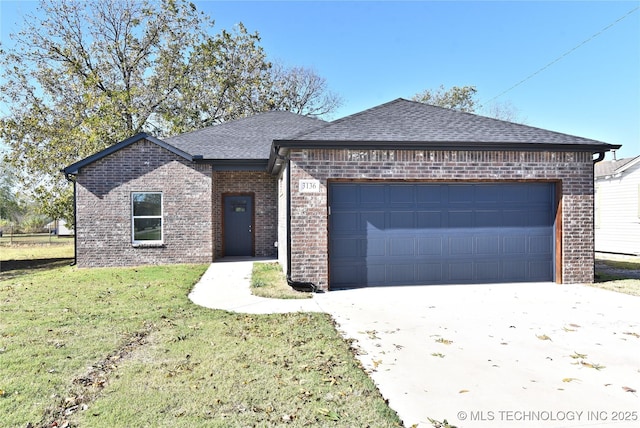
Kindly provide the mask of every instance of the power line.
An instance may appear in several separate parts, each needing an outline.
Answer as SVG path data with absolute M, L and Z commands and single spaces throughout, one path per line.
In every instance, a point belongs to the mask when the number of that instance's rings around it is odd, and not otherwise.
M 536 71 L 520 81 L 499 94 L 488 100 L 485 104 L 490 102 L 500 97 L 526 82 L 551 66 L 564 58 L 587 43 L 594 39 L 633 13 L 640 9 L 640 6 L 631 10 L 616 20 L 577 45 Z

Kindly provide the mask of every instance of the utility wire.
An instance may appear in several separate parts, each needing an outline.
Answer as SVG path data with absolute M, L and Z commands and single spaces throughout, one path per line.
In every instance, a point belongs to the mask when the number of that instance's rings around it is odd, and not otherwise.
M 499 94 L 488 100 L 485 104 L 486 104 L 500 97 L 526 82 L 527 81 L 561 60 L 576 50 L 597 37 L 624 19 L 633 13 L 637 11 L 640 7 L 636 7 L 625 14 L 590 37 L 564 53 L 552 61 L 528 76 L 520 81 Z

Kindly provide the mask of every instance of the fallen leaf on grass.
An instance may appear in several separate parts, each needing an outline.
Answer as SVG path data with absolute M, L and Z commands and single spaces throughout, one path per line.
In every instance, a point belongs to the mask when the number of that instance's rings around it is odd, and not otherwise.
M 332 385 L 336 385 L 338 382 L 336 378 L 334 377 L 331 377 L 322 379 L 324 381 L 322 382 L 330 383 Z
M 541 335 L 537 335 L 536 337 L 541 340 L 547 340 L 551 341 L 551 338 L 545 334 Z
M 320 408 L 322 409 L 318 409 L 318 412 L 326 418 L 333 421 L 337 421 L 341 418 L 340 417 L 338 413 L 332 410 L 325 408 Z

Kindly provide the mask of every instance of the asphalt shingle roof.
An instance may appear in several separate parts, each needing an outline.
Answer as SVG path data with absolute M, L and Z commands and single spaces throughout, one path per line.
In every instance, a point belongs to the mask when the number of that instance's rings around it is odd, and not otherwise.
M 204 159 L 269 159 L 272 140 L 288 138 L 304 132 L 308 132 L 325 125 L 328 122 L 284 111 L 271 111 L 213 126 L 187 133 L 164 139 L 165 142 L 179 149 L 192 155 L 202 155 Z
M 291 140 L 303 141 L 402 142 L 412 142 L 468 143 L 503 143 L 603 145 L 603 142 L 556 132 L 434 106 L 399 98 L 395 100 L 335 121 Z
M 639 157 L 635 157 L 623 158 L 623 159 L 607 161 L 603 161 L 596 163 L 594 167 L 594 171 L 595 177 L 599 178 L 613 175 L 618 171 L 631 162 L 637 159 Z

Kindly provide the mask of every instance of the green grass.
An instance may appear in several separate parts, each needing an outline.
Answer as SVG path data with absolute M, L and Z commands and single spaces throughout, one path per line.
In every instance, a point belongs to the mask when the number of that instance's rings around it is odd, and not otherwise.
M 53 245 L 32 245 L 14 245 L 0 246 L 0 261 L 17 260 L 32 260 L 41 259 L 64 258 L 72 258 L 74 255 L 74 246 L 73 239 L 70 240 L 66 239 Z
M 629 278 L 629 275 L 624 274 L 624 270 L 631 270 L 640 271 L 640 258 L 634 257 L 627 257 L 627 260 L 618 260 L 609 258 L 605 259 L 600 259 L 596 260 L 610 268 L 620 270 L 611 272 L 607 270 L 596 268 L 596 281 L 593 286 L 600 288 L 623 293 L 638 296 L 640 296 L 640 279 Z
M 46 426 L 68 420 L 74 427 L 150 426 L 195 427 L 307 425 L 392 427 L 401 425 L 396 415 L 385 403 L 372 382 L 362 370 L 348 345 L 337 333 L 330 317 L 324 314 L 244 315 L 206 309 L 194 305 L 185 297 L 207 267 L 201 264 L 134 268 L 78 269 L 66 266 L 24 274 L 0 281 L 0 413 L 3 427 Z
M 251 285 L 251 289 L 253 294 L 261 297 L 287 299 L 303 299 L 312 297 L 311 293 L 301 292 L 295 290 L 288 285 L 284 274 L 280 265 L 274 262 L 257 262 L 253 264 Z

